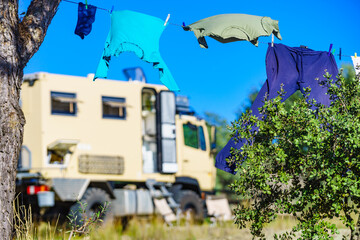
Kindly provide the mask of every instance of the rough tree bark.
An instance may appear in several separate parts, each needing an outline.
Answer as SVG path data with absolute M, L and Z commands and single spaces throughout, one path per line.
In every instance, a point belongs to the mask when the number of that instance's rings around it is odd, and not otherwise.
M 49 25 L 55 14 L 58 6 L 61 0 L 32 0 L 22 21 L 18 18 L 18 0 L 0 0 L 0 233 L 1 239 L 11 239 L 12 232 L 13 212 L 12 204 L 15 194 L 15 183 L 17 163 L 20 150 L 22 144 L 25 119 L 19 104 L 20 92 L 23 75 L 23 70 L 30 58 L 36 53 L 44 39 Z

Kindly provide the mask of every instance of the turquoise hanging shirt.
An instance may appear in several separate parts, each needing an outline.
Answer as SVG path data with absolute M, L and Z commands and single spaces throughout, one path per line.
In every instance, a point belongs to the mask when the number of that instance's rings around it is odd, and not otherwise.
M 127 10 L 122 11 L 113 11 L 111 15 L 111 28 L 106 41 L 102 57 L 100 60 L 94 79 L 99 78 L 107 78 L 107 74 L 109 67 L 109 63 L 112 56 L 118 56 L 124 52 L 133 52 L 141 59 L 146 62 L 153 63 L 153 67 L 159 69 L 160 80 L 170 91 L 180 91 L 171 73 L 160 55 L 159 48 L 159 41 L 162 33 L 165 28 L 163 20 L 155 17 L 140 13 Z

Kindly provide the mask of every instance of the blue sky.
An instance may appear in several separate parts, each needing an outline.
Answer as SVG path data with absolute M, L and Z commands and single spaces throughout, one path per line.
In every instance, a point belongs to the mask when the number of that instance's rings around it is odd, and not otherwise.
M 267 16 L 279 21 L 280 32 L 283 38 L 282 42 L 275 38 L 275 42 L 294 47 L 304 45 L 314 50 L 328 51 L 331 42 L 337 53 L 342 47 L 342 54 L 353 55 L 356 51 L 360 56 L 360 40 L 359 19 L 360 1 L 356 0 L 338 1 L 333 0 L 277 1 L 260 0 L 254 1 L 234 1 L 227 0 L 193 1 L 185 0 L 179 1 L 111 0 L 88 0 L 89 4 L 109 9 L 114 5 L 114 10 L 122 10 L 126 9 L 140 12 L 161 18 L 165 20 L 168 13 L 172 14 L 169 22 L 179 24 L 183 22 L 189 24 L 204 18 L 219 14 L 232 13 L 238 13 L 262 16 Z M 263 37 L 259 39 L 263 43 L 256 47 L 245 41 L 223 44 L 207 37 L 209 48 L 205 49 L 200 48 L 193 33 L 183 31 L 181 27 L 168 25 L 162 35 L 160 42 L 160 53 L 171 71 L 181 90 L 179 94 L 189 96 L 192 107 L 201 115 L 206 111 L 216 113 L 230 121 L 235 120 L 235 113 L 246 101 L 249 93 L 254 89 L 259 89 L 266 79 L 265 64 L 265 56 L 267 48 L 266 42 L 271 41 L 271 37 Z M 77 18 L 77 5 L 66 2 L 61 2 L 59 9 L 50 26 L 44 42 L 39 50 L 30 61 L 24 71 L 25 73 L 44 72 L 82 76 L 95 72 L 98 63 L 101 55 L 106 37 L 110 27 L 110 14 L 98 9 L 92 31 L 84 40 L 74 34 Z M 125 54 L 112 59 L 108 78 L 124 80 L 123 68 L 139 66 L 143 68 L 149 82 L 160 84 L 158 73 L 150 64 L 143 62 L 131 54 Z M 351 63 L 351 58 L 343 57 L 341 61 L 336 57 L 339 68 L 343 64 Z M 25 11 L 30 0 L 20 0 L 20 12 Z

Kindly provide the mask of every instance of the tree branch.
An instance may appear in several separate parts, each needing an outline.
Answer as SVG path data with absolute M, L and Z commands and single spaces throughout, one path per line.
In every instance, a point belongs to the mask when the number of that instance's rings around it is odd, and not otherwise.
M 24 67 L 33 55 L 37 52 L 45 37 L 48 27 L 56 13 L 61 0 L 32 0 L 29 6 L 26 14 L 22 21 L 19 25 L 19 29 L 20 41 L 18 45 L 21 61 L 20 65 Z

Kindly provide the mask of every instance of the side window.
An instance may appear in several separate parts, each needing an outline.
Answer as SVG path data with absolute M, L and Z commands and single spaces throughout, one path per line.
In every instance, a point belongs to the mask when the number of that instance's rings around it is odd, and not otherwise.
M 76 93 L 53 92 L 52 90 L 51 95 L 51 114 L 59 115 L 70 115 L 75 116 L 77 111 L 76 97 Z
M 202 126 L 197 126 L 190 123 L 186 123 L 188 124 L 183 124 L 183 128 L 185 145 L 188 146 L 198 149 L 200 148 L 201 150 L 206 151 L 206 143 L 204 135 L 204 131 Z
M 193 125 L 189 123 L 185 124 L 183 124 L 183 128 L 185 145 L 188 146 L 195 148 L 198 148 L 198 131 L 197 126 Z
M 201 150 L 206 151 L 206 144 L 204 135 L 204 131 L 202 126 L 200 126 L 198 127 L 199 131 L 199 135 L 200 145 Z
M 126 99 L 124 98 L 111 97 L 107 97 L 103 96 L 102 99 L 102 116 L 103 118 L 120 119 L 126 119 Z

